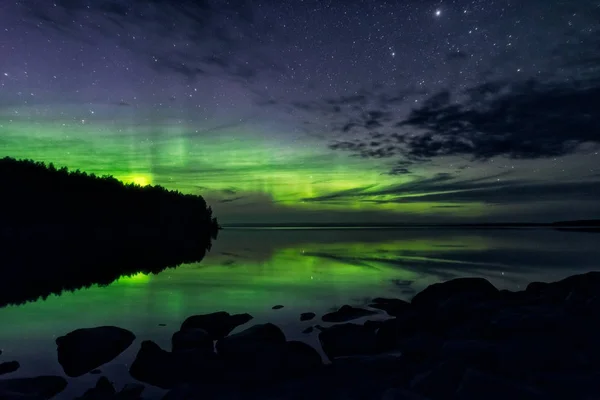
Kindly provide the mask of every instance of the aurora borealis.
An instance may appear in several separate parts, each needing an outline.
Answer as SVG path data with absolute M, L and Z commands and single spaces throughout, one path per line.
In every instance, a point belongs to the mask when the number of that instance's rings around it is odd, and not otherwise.
M 597 113 L 578 121 L 571 111 L 558 119 L 565 125 L 549 124 L 542 104 L 530 93 L 567 93 L 555 100 L 553 113 L 565 108 L 556 102 L 577 98 L 577 109 L 589 112 L 581 104 L 593 104 L 599 93 L 598 64 L 583 55 L 597 44 L 597 4 L 592 1 L 532 1 L 525 4 L 507 0 L 388 2 L 371 1 L 239 2 L 238 6 L 208 1 L 184 2 L 106 0 L 87 2 L 21 0 L 0 5 L 0 156 L 35 159 L 141 184 L 156 184 L 205 197 L 223 224 L 248 223 L 325 222 L 436 222 L 545 221 L 599 217 L 600 177 L 598 148 L 600 133 Z M 453 113 L 426 100 L 447 89 L 454 94 L 492 82 L 517 83 L 535 79 L 542 89 L 519 94 L 512 103 L 539 104 L 541 113 L 530 108 L 527 115 L 503 108 L 477 125 L 467 112 Z M 476 125 L 477 132 L 456 139 L 462 132 L 444 130 L 459 124 L 464 132 Z M 407 118 L 415 108 L 422 118 Z M 457 119 L 443 126 L 441 117 Z M 497 122 L 517 120 L 517 126 Z

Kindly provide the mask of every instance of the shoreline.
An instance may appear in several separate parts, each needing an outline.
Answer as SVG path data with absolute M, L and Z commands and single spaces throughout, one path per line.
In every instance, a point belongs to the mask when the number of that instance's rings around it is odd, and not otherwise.
M 321 346 L 331 363 L 325 364 L 317 350 L 300 341 L 288 341 L 280 328 L 270 323 L 252 325 L 252 316 L 245 314 L 231 315 L 224 312 L 189 317 L 173 336 L 171 349 L 167 352 L 151 341 L 143 341 L 134 362 L 129 367 L 132 383 L 119 396 L 106 378 L 100 377 L 97 386 L 81 399 L 103 398 L 138 399 L 144 390 L 137 382 L 170 390 L 164 398 L 226 398 L 237 393 L 242 398 L 314 398 L 323 395 L 329 397 L 362 393 L 360 398 L 470 399 L 496 392 L 515 398 L 590 398 L 583 395 L 594 393 L 600 372 L 600 345 L 595 343 L 600 327 L 600 272 L 591 272 L 552 283 L 530 283 L 525 290 L 517 292 L 498 290 L 483 278 L 461 278 L 431 285 L 416 295 L 410 303 L 399 299 L 375 298 L 369 307 L 385 311 L 390 319 L 355 324 L 356 319 L 376 315 L 372 310 L 344 306 L 338 311 L 321 316 L 297 316 L 314 320 Z M 96 370 L 122 353 L 133 341 L 135 334 L 115 327 L 77 329 L 57 340 L 59 360 L 67 376 L 80 376 Z M 44 382 L 10 378 L 10 372 L 0 378 L 0 397 L 8 392 L 27 394 L 26 387 L 45 386 L 37 398 L 48 398 L 52 390 L 59 394 L 66 386 L 66 380 L 58 376 Z M 81 346 L 92 350 L 89 357 L 81 357 Z M 235 334 L 229 333 L 238 326 L 247 328 Z M 0 365 L 11 361 L 0 355 Z M 320 327 L 319 323 L 335 323 L 327 328 Z

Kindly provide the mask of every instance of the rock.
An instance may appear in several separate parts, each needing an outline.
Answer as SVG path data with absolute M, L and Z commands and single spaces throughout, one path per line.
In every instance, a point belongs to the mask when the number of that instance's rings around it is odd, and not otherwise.
M 594 394 L 600 393 L 600 372 L 585 372 L 578 371 L 574 372 L 569 372 L 551 373 L 545 372 L 536 374 L 530 378 L 530 382 L 540 389 L 547 393 L 552 393 L 554 399 L 566 399 L 581 400 L 594 399 Z
M 342 356 L 357 355 L 374 354 L 376 351 L 375 332 L 364 326 L 350 323 L 335 325 L 328 328 L 319 333 L 319 340 L 324 352 L 330 360 Z
M 444 343 L 440 350 L 440 359 L 444 361 L 459 361 L 470 367 L 486 370 L 494 370 L 498 367 L 502 350 L 502 346 L 495 342 L 484 340 L 449 340 Z
M 307 334 L 312 333 L 314 329 L 311 325 L 310 327 L 308 327 L 302 331 L 302 333 Z
M 307 313 L 302 313 L 300 316 L 300 321 L 305 321 L 312 320 L 316 315 L 315 313 L 311 312 L 305 312 Z
M 0 380 L 0 399 L 15 399 L 19 398 L 26 399 L 49 399 L 61 392 L 66 388 L 67 382 L 63 377 L 55 376 L 41 376 L 32 378 L 24 378 L 4 379 Z
M 90 370 L 90 374 L 100 374 L 101 372 L 101 370 L 99 369 L 95 369 L 91 371 Z
M 286 354 L 287 347 L 285 335 L 275 324 L 268 323 L 255 325 L 241 332 L 226 337 L 216 342 L 216 348 L 218 355 L 224 359 L 227 367 L 227 374 L 230 381 L 236 383 L 249 383 L 253 384 L 270 382 L 279 378 L 285 374 Z
M 348 305 L 344 305 L 338 310 L 334 312 L 328 313 L 322 316 L 322 321 L 327 322 L 336 322 L 336 323 L 349 321 L 355 319 L 366 316 L 376 314 L 376 312 L 360 308 L 356 308 Z
M 179 366 L 175 365 L 175 360 L 172 354 L 162 349 L 155 343 L 151 341 L 142 341 L 141 347 L 134 360 L 129 370 L 132 377 L 137 380 L 143 382 L 165 389 L 170 388 L 181 381 L 178 370 Z
M 279 327 L 270 323 L 265 324 L 258 324 L 236 334 L 225 337 L 217 342 L 216 347 L 218 354 L 226 357 L 231 356 L 235 357 L 239 355 L 242 356 L 248 353 L 252 353 L 265 347 L 281 345 L 285 345 L 286 339 L 284 334 Z
M 458 278 L 449 281 L 433 284 L 415 295 L 411 301 L 411 305 L 419 310 L 428 311 L 434 311 L 444 302 L 455 296 L 460 296 L 465 302 L 468 298 L 470 301 L 477 300 L 490 300 L 499 298 L 499 291 L 488 281 L 482 278 Z
M 385 311 L 388 315 L 393 316 L 397 316 L 401 315 L 412 307 L 410 303 L 400 299 L 386 298 L 375 298 L 372 300 L 372 304 L 369 304 L 369 307 L 379 309 Z
M 276 305 L 272 307 L 273 310 L 277 310 L 282 308 L 285 306 L 281 305 Z
M 442 345 L 442 341 L 437 337 L 431 334 L 423 333 L 407 338 L 400 339 L 397 343 L 395 349 L 400 351 L 404 357 L 412 362 L 423 362 L 431 359 L 437 357 Z
M 496 371 L 501 374 L 516 379 L 539 372 L 559 372 L 567 370 L 576 371 L 588 370 L 598 368 L 596 357 L 589 358 L 586 346 L 579 348 L 579 343 L 570 341 L 564 341 L 544 335 L 537 337 L 525 337 L 502 341 L 498 351 L 498 359 Z
M 443 362 L 429 370 L 414 377 L 410 384 L 410 389 L 434 400 L 439 400 L 451 398 L 451 394 L 455 392 L 458 388 L 465 370 L 465 366 L 459 362 Z
M 290 341 L 286 343 L 286 355 L 284 368 L 288 374 L 295 377 L 318 372 L 318 369 L 323 366 L 323 361 L 319 353 L 312 347 L 304 342 L 296 341 Z
M 377 330 L 376 337 L 377 346 L 380 351 L 385 351 L 395 349 L 398 343 L 401 339 L 410 337 L 422 333 L 428 332 L 429 328 L 426 323 L 425 317 L 414 312 L 410 312 L 403 315 L 403 316 L 383 321 Z
M 6 362 L 0 363 L 0 375 L 7 374 L 15 371 L 19 369 L 20 365 L 17 361 L 9 361 L 11 362 Z
M 115 397 L 115 400 L 136 400 L 141 399 L 141 395 L 145 389 L 144 385 L 133 383 L 127 383 L 121 391 L 119 391 Z
M 191 316 L 182 323 L 180 330 L 195 329 L 203 329 L 208 333 L 212 340 L 218 340 L 228 335 L 233 329 L 250 321 L 253 317 L 248 314 L 239 314 L 231 315 L 226 312 L 222 311 L 209 314 Z
M 205 384 L 201 385 L 195 384 L 187 384 L 179 385 L 168 392 L 161 400 L 239 400 L 252 399 L 245 390 L 243 393 L 240 389 L 231 385 L 222 384 L 216 383 L 218 384 Z
M 380 400 L 428 400 L 428 398 L 422 396 L 414 392 L 409 391 L 404 389 L 395 388 L 389 389 L 384 392 Z
M 378 330 L 384 323 L 384 321 L 382 320 L 368 320 L 362 325 L 365 326 L 365 327 L 374 331 Z
M 144 341 L 131 366 L 129 371 L 132 377 L 139 381 L 147 383 L 164 389 L 168 389 L 185 382 L 197 382 L 218 380 L 223 375 L 224 365 L 214 353 L 208 354 L 202 350 L 180 351 L 176 353 L 167 352 L 151 341 Z
M 77 377 L 83 375 L 104 364 L 111 361 L 129 347 L 136 337 L 132 332 L 118 327 L 110 326 L 102 326 L 102 327 L 78 329 L 56 339 L 58 356 L 58 360 L 67 376 L 72 377 Z
M 89 389 L 81 396 L 76 399 L 80 400 L 95 400 L 112 399 L 114 395 L 115 397 L 116 391 L 113 386 L 105 376 L 101 376 L 98 380 L 94 388 Z
M 465 373 L 459 388 L 456 392 L 456 400 L 474 400 L 478 399 L 495 400 L 504 400 L 508 399 L 515 400 L 536 400 L 547 399 L 549 395 L 546 395 L 539 390 L 525 385 L 507 380 L 496 376 L 471 369 L 468 369 Z
M 174 333 L 172 337 L 172 352 L 195 350 L 199 350 L 206 353 L 214 353 L 214 345 L 213 341 L 207 332 L 202 329 L 186 329 Z

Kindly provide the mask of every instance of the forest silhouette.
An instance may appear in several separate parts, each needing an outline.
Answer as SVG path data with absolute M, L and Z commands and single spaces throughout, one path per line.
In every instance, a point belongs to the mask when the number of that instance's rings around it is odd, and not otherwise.
M 0 307 L 9 304 L 17 304 L 96 284 L 107 285 L 124 275 L 143 273 L 156 273 L 183 263 L 200 261 L 211 246 L 211 239 L 216 239 L 219 228 L 217 219 L 212 216 L 212 210 L 201 196 L 185 194 L 158 186 L 143 186 L 124 183 L 111 176 L 99 176 L 30 160 L 18 160 L 7 157 L 0 160 L 1 203 L 0 214 L 0 238 L 3 242 L 0 257 Z

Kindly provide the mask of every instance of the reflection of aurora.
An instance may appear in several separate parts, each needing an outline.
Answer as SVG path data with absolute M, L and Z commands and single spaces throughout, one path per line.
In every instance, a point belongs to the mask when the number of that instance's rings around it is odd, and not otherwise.
M 381 188 L 396 187 L 416 179 L 409 176 L 394 176 L 383 174 L 387 167 L 376 160 L 365 160 L 330 151 L 320 142 L 311 143 L 307 138 L 302 146 L 297 145 L 292 148 L 289 143 L 252 132 L 221 132 L 217 135 L 198 138 L 188 137 L 182 125 L 155 127 L 132 126 L 126 127 L 107 123 L 63 124 L 59 121 L 38 123 L 0 120 L 0 144 L 5 154 L 18 158 L 29 158 L 98 174 L 110 174 L 124 181 L 142 184 L 158 184 L 187 193 L 200 193 L 208 199 L 219 216 L 240 212 L 239 208 L 244 206 L 246 214 L 253 214 L 253 207 L 264 211 L 266 207 L 283 207 L 303 210 L 350 211 L 390 211 L 424 215 L 428 214 L 466 216 L 484 215 L 483 204 L 475 203 L 459 204 L 425 201 L 391 202 L 398 194 L 381 194 Z M 360 195 L 354 200 L 323 199 L 323 195 L 359 191 Z M 416 171 L 422 176 L 432 176 L 435 172 L 431 168 L 427 171 Z M 322 199 L 317 202 L 305 200 L 317 197 Z

